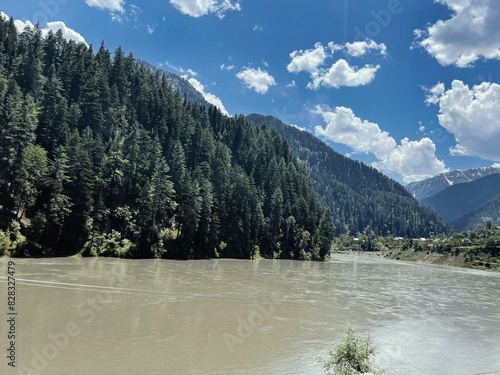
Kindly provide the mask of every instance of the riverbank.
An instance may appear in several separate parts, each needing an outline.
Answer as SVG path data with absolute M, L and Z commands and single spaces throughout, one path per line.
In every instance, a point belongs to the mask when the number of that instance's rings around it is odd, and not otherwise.
M 482 251 L 483 249 L 476 247 L 459 247 L 448 253 L 441 253 L 426 251 L 420 251 L 413 249 L 396 248 L 384 251 L 376 251 L 372 252 L 362 251 L 340 251 L 334 252 L 341 254 L 352 253 L 361 254 L 372 257 L 384 258 L 425 264 L 440 265 L 473 269 L 500 272 L 500 262 L 498 257 L 492 257 L 491 254 Z
M 457 247 L 450 252 L 442 253 L 426 251 L 417 251 L 413 249 L 395 249 L 384 252 L 383 257 L 391 259 L 438 265 L 446 265 L 450 266 L 474 269 L 500 272 L 500 262 L 498 257 L 494 257 L 483 249 L 478 247 Z

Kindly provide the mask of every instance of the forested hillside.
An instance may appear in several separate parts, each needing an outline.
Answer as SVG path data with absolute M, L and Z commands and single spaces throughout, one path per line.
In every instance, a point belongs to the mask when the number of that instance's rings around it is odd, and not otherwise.
M 42 37 L 39 29 L 28 28 L 19 36 L 12 19 L 4 21 L 0 18 L 0 249 L 28 255 L 67 255 L 84 249 L 85 253 L 142 257 L 162 256 L 179 258 L 226 257 L 248 258 L 256 255 L 300 259 L 323 259 L 329 251 L 334 229 L 330 212 L 320 204 L 303 169 L 286 142 L 276 131 L 264 126 L 255 127 L 242 116 L 231 118 L 224 116 L 214 107 L 206 107 L 183 99 L 179 91 L 173 90 L 159 71 L 153 71 L 119 48 L 112 55 L 102 44 L 96 53 L 92 47 L 65 40 L 60 32 Z
M 473 228 L 483 223 L 488 220 L 492 220 L 496 222 L 496 223 L 500 223 L 500 193 L 498 195 L 476 210 L 471 212 L 460 218 L 456 220 L 452 223 L 453 228 L 458 231 L 461 231 Z
M 438 215 L 428 208 L 420 205 L 405 189 L 402 185 L 384 175 L 377 170 L 364 164 L 346 157 L 336 152 L 316 137 L 309 133 L 283 123 L 275 117 L 250 114 L 247 119 L 257 125 L 266 124 L 275 129 L 287 140 L 295 155 L 305 163 L 306 169 L 313 182 L 313 186 L 321 201 L 331 209 L 337 230 L 335 234 L 346 234 L 355 235 L 359 232 L 369 234 L 372 230 L 377 235 L 390 235 L 408 237 L 428 237 L 433 234 L 449 232 L 450 228 Z

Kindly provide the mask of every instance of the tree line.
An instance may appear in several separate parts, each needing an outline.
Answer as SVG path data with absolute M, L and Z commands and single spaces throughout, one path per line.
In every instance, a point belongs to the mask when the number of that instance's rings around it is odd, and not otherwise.
M 242 116 L 226 117 L 215 107 L 193 103 L 168 84 L 162 72 L 142 64 L 131 54 L 126 55 L 119 46 L 112 55 L 103 42 L 95 53 L 93 46 L 66 40 L 60 31 L 43 36 L 38 26 L 25 28 L 22 33 L 17 32 L 14 21 L 0 18 L 0 249 L 32 256 L 44 255 L 53 256 L 82 253 L 139 257 L 203 258 L 208 257 L 323 259 L 328 255 L 335 228 L 330 211 L 318 201 L 303 167 L 293 154 L 287 142 L 274 130 L 266 126 L 255 127 Z
M 338 153 L 310 133 L 285 124 L 273 116 L 264 116 L 256 114 L 252 114 L 246 117 L 255 124 L 266 124 L 274 129 L 287 140 L 293 152 L 303 163 L 321 202 L 331 209 L 333 216 L 337 236 L 344 234 L 354 236 L 360 233 L 369 233 L 373 231 L 377 236 L 428 237 L 440 233 L 450 233 L 452 228 L 431 209 L 421 205 L 402 185 L 386 176 L 376 169 L 358 161 L 353 160 Z

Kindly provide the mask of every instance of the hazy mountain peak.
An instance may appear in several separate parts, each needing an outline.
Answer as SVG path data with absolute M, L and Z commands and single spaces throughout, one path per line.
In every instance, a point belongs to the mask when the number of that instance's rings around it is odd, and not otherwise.
M 416 182 L 411 183 L 406 186 L 406 189 L 417 199 L 421 201 L 438 193 L 451 186 L 461 183 L 471 182 L 489 175 L 496 173 L 500 173 L 500 164 L 494 164 L 493 166 L 477 168 L 466 170 L 453 170 L 453 171 L 437 175 L 431 178 Z

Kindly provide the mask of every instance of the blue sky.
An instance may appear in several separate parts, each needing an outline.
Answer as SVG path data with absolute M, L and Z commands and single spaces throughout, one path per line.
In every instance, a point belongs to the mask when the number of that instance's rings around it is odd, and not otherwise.
M 103 39 L 112 52 L 119 44 L 126 51 L 153 64 L 186 77 L 212 102 L 225 108 L 229 114 L 254 112 L 275 115 L 286 123 L 296 125 L 318 136 L 339 152 L 372 165 L 401 182 L 407 183 L 449 170 L 489 166 L 500 162 L 500 4 L 497 0 L 323 0 L 298 1 L 266 0 L 152 0 L 147 2 L 115 0 L 43 0 L 35 1 L 9 0 L 0 5 L 0 10 L 18 21 L 18 29 L 28 22 L 40 22 L 42 28 L 63 28 L 65 36 L 98 46 Z

